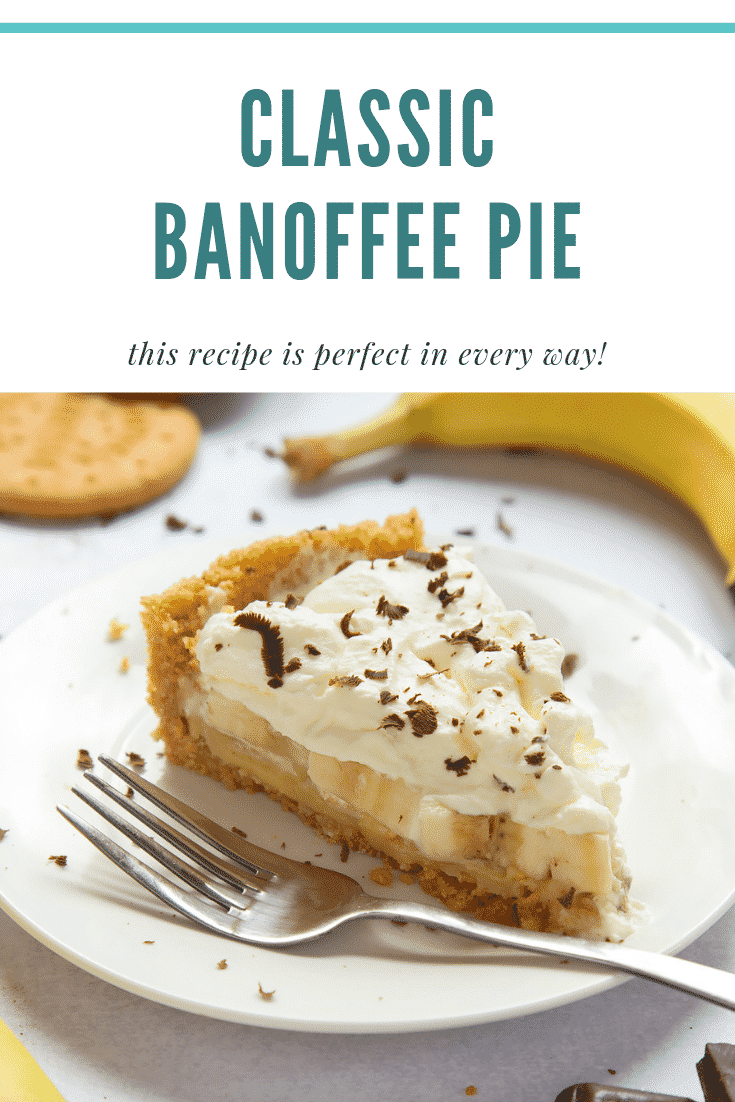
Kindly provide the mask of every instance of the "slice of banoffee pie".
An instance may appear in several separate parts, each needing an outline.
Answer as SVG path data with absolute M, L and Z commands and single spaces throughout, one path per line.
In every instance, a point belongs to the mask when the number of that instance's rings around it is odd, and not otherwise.
M 538 633 L 529 614 L 507 610 L 476 567 L 469 550 L 448 545 L 425 550 L 421 520 L 413 513 L 389 518 L 382 527 L 372 522 L 266 540 L 218 559 L 200 578 L 188 579 L 143 602 L 150 657 L 150 695 L 169 760 L 238 788 L 268 793 L 331 841 L 384 858 L 391 867 L 405 871 L 451 909 L 522 927 L 619 940 L 631 931 L 636 907 L 628 898 L 630 878 L 616 833 L 621 769 L 595 737 L 590 717 L 566 695 L 561 670 L 565 652 L 559 642 Z

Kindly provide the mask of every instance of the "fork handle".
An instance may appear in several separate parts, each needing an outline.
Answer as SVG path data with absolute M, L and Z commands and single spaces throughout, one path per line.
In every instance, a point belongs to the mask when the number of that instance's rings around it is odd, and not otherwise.
M 676 957 L 614 944 L 502 926 L 425 905 L 408 902 L 362 897 L 360 909 L 354 917 L 369 917 L 418 922 L 426 926 L 443 929 L 483 942 L 597 965 L 649 979 L 699 997 L 723 1007 L 735 1010 L 735 975 L 724 971 Z

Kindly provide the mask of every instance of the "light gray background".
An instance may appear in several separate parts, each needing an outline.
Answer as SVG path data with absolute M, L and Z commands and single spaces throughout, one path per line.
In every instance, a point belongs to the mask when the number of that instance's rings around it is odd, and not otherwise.
M 735 653 L 735 608 L 724 587 L 724 567 L 696 518 L 674 499 L 619 471 L 557 455 L 422 451 L 377 453 L 336 469 L 317 484 L 297 489 L 281 461 L 265 456 L 264 446 L 279 447 L 282 437 L 341 428 L 385 408 L 391 395 L 199 395 L 186 399 L 203 420 L 204 432 L 199 455 L 187 477 L 166 497 L 104 525 L 97 521 L 49 523 L 0 518 L 0 634 L 4 636 L 52 599 L 85 582 L 174 543 L 200 538 L 190 528 L 174 534 L 164 524 L 169 513 L 206 529 L 206 536 L 242 537 L 388 515 L 416 505 L 431 530 L 449 535 L 471 526 L 480 539 L 557 559 L 622 585 L 661 606 L 731 659 Z M 54 955 L 0 913 L 0 1012 L 69 1102 L 184 1100 L 188 1102 L 323 1102 L 334 1097 L 363 1102 L 440 1102 L 464 1098 L 467 1085 L 476 1085 L 478 1102 L 549 1102 L 567 1085 L 587 1080 L 702 1098 L 695 1067 L 707 1041 L 735 1043 L 735 1015 L 645 981 L 631 980 L 612 991 L 557 1010 L 487 1026 L 410 1035 L 342 1036 L 289 1033 L 214 1021 L 153 1004 L 110 986 Z M 731 911 L 682 956 L 735 971 L 735 922 Z M 407 475 L 399 484 L 390 478 L 399 469 Z M 250 519 L 252 509 L 264 515 L 260 524 Z M 500 531 L 497 513 L 513 534 Z

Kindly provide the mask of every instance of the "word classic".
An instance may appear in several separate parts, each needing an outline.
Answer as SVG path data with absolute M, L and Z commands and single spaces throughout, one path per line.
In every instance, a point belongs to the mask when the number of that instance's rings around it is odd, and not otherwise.
M 406 90 L 393 101 L 381 89 L 369 89 L 345 107 L 340 89 L 325 89 L 318 118 L 299 110 L 294 90 L 281 90 L 279 113 L 273 105 L 279 101 L 262 89 L 249 89 L 240 104 L 239 156 L 247 174 L 245 186 L 253 185 L 260 169 L 278 173 L 279 202 L 246 200 L 223 209 L 219 202 L 207 201 L 190 217 L 180 204 L 171 201 L 155 203 L 155 279 L 262 279 L 338 279 L 457 280 L 470 250 L 482 249 L 487 279 L 580 279 L 580 267 L 569 254 L 577 244 L 576 224 L 567 220 L 580 213 L 580 202 L 532 202 L 520 207 L 496 192 L 491 173 L 499 158 L 492 138 L 493 102 L 488 91 L 476 87 L 456 96 L 450 88 L 429 93 L 417 88 Z M 420 169 L 436 174 L 444 193 L 440 201 L 411 198 L 411 190 L 396 197 L 376 195 L 374 201 L 353 203 L 346 194 L 315 199 L 312 185 L 309 200 L 283 198 L 282 179 L 303 179 L 288 170 L 332 167 L 365 173 L 390 163 L 420 172 L 406 173 L 409 186 L 416 180 L 426 192 Z M 478 204 L 471 202 L 469 215 L 458 201 L 445 193 L 454 163 L 485 173 L 472 194 L 487 197 L 484 225 L 478 225 Z M 325 187 L 335 188 L 333 174 L 324 175 Z

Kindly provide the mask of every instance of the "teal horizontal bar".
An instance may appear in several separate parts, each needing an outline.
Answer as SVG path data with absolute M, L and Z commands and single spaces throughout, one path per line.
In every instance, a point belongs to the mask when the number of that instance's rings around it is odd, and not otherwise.
M 0 33 L 91 33 L 114 34 L 122 33 L 235 34 L 315 34 L 326 33 L 359 34 L 363 33 L 392 34 L 418 33 L 422 34 L 579 33 L 660 33 L 706 34 L 735 33 L 735 23 L 466 23 L 172 23 L 0 23 Z

